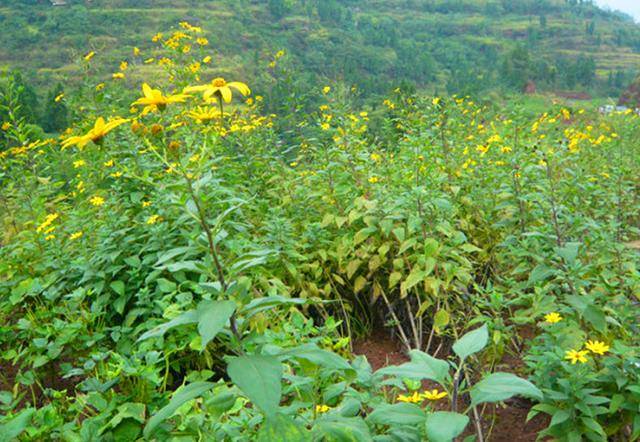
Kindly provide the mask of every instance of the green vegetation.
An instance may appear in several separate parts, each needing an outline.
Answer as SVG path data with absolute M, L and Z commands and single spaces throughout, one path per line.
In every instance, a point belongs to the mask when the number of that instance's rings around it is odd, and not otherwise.
M 558 58 L 544 74 L 534 68 L 560 50 L 557 36 L 540 38 L 544 46 L 509 44 L 490 53 L 473 49 L 493 42 L 501 29 L 530 31 L 517 17 L 528 13 L 542 29 L 579 16 L 585 33 L 606 38 L 605 23 L 635 36 L 631 23 L 587 5 L 559 2 L 486 2 L 269 1 L 216 3 L 218 9 L 201 9 L 202 2 L 153 2 L 154 21 L 126 1 L 52 8 L 31 2 L 10 23 L 34 12 L 47 19 L 21 31 L 35 36 L 51 18 L 86 40 L 65 70 L 73 81 L 47 84 L 42 105 L 22 74 L 12 70 L 0 76 L 0 436 L 7 441 L 417 441 L 492 441 L 516 399 L 524 413 L 512 418 L 508 431 L 522 427 L 528 414 L 539 437 L 563 441 L 640 440 L 640 344 L 637 308 L 640 291 L 639 115 L 632 111 L 603 115 L 573 102 L 539 96 L 503 98 L 444 93 L 445 89 L 513 92 L 532 79 L 541 85 L 605 91 L 609 80 L 589 74 L 600 65 L 595 53 L 573 46 L 577 58 Z M 439 36 L 443 57 L 474 53 L 464 71 L 437 60 L 429 77 L 414 74 L 426 53 L 411 45 L 436 45 L 424 36 Z M 355 345 L 362 339 L 378 340 L 391 335 L 403 354 L 391 363 L 375 364 Z M 95 43 L 109 30 L 125 40 L 136 27 L 148 31 L 149 43 L 115 41 L 100 48 Z M 413 48 L 400 84 L 390 85 L 403 65 L 396 49 L 403 41 Z M 184 21 L 163 28 L 164 21 L 192 15 L 200 17 L 202 26 Z M 382 25 L 382 17 L 402 17 L 407 29 Z M 83 18 L 95 36 L 81 32 L 69 13 Z M 358 54 L 335 35 L 343 27 Z M 362 25 L 377 43 L 356 38 Z M 313 65 L 323 51 L 336 61 Z M 541 7 L 558 14 L 538 18 Z M 215 20 L 226 25 L 207 34 Z M 477 32 L 488 19 L 491 31 Z M 151 2 L 135 2 L 149 12 Z
M 40 88 L 59 81 L 74 82 L 82 72 L 75 60 L 92 49 L 103 62 L 105 77 L 116 71 L 121 60 L 131 59 L 130 47 L 183 19 L 192 20 L 211 34 L 212 54 L 225 61 L 225 73 L 243 78 L 253 78 L 256 89 L 264 86 L 257 80 L 274 52 L 283 49 L 290 55 L 297 70 L 319 78 L 342 79 L 348 84 L 357 84 L 366 94 L 388 92 L 401 82 L 432 90 L 477 94 L 498 89 L 521 90 L 528 81 L 535 82 L 539 90 L 582 90 L 601 96 L 617 96 L 639 70 L 640 31 L 629 18 L 602 11 L 586 2 L 558 0 L 481 1 L 477 0 L 322 0 L 262 0 L 177 1 L 103 0 L 92 1 L 68 0 L 66 6 L 53 7 L 49 1 L 7 0 L 0 9 L 0 58 L 9 67 L 19 66 Z

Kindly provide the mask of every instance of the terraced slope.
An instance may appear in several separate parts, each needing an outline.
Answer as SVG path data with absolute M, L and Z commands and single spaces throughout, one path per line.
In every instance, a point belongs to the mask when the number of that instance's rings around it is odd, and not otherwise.
M 265 67 L 274 51 L 285 48 L 301 68 L 318 75 L 342 79 L 359 84 L 367 91 L 390 87 L 402 80 L 424 87 L 464 90 L 505 86 L 517 89 L 531 79 L 541 89 L 585 89 L 615 96 L 632 78 L 640 66 L 640 29 L 629 17 L 604 11 L 590 5 L 574 5 L 568 0 L 520 0 L 516 2 L 488 0 L 165 0 L 156 1 L 120 0 L 67 1 L 67 5 L 53 7 L 50 1 L 6 0 L 0 10 L 0 66 L 21 69 L 42 84 L 61 79 L 73 81 L 81 77 L 77 58 L 90 50 L 96 51 L 106 76 L 121 60 L 130 58 L 128 47 L 184 20 L 197 23 L 206 30 L 221 68 L 249 78 Z

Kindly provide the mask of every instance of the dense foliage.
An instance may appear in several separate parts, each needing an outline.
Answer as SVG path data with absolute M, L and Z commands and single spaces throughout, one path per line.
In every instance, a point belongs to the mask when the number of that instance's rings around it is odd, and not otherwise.
M 90 53 L 78 61 L 86 75 L 76 93 L 53 94 L 76 124 L 59 138 L 48 138 L 34 129 L 16 101 L 6 100 L 0 148 L 0 282 L 1 354 L 0 435 L 21 440 L 126 440 L 449 441 L 461 434 L 490 438 L 491 403 L 501 403 L 517 395 L 533 400 L 531 414 L 551 415 L 545 434 L 560 440 L 637 440 L 640 435 L 640 362 L 636 306 L 640 285 L 637 253 L 629 244 L 638 238 L 640 222 L 638 116 L 632 112 L 602 116 L 591 110 L 558 103 L 479 103 L 466 96 L 427 97 L 402 88 L 362 109 L 357 89 L 337 83 L 313 85 L 314 95 L 302 104 L 286 51 L 273 54 L 265 80 L 265 96 L 251 94 L 247 84 L 212 78 L 200 69 L 207 44 L 201 28 L 183 22 L 176 30 L 154 37 L 163 71 L 149 75 L 138 49 L 106 83 L 94 80 L 96 58 Z M 353 341 L 374 331 L 392 331 L 410 355 L 410 362 L 374 370 L 365 357 L 352 355 Z M 3 92 L 8 98 L 25 94 L 15 77 L 7 77 Z M 133 96 L 125 84 L 129 77 L 146 77 Z M 522 360 L 521 368 L 502 361 Z
M 579 90 L 602 96 L 617 96 L 637 73 L 640 45 L 640 31 L 629 17 L 600 10 L 587 1 L 547 0 L 391 0 L 382 2 L 370 0 L 170 0 L 153 1 L 129 0 L 66 0 L 64 6 L 52 6 L 49 0 L 6 0 L 0 8 L 0 57 L 10 66 L 20 66 L 39 87 L 46 88 L 60 81 L 75 83 L 82 71 L 76 62 L 79 55 L 94 51 L 113 68 L 121 60 L 131 58 L 127 48 L 140 43 L 140 37 L 151 37 L 155 32 L 183 19 L 192 20 L 211 32 L 210 38 L 214 46 L 210 55 L 224 56 L 225 72 L 256 79 L 253 87 L 261 89 L 260 73 L 272 53 L 285 48 L 300 72 L 315 78 L 341 79 L 350 84 L 357 84 L 367 95 L 385 93 L 403 82 L 422 88 L 465 95 L 505 89 L 519 91 L 532 81 L 539 90 Z M 106 77 L 113 72 L 104 64 L 100 74 Z

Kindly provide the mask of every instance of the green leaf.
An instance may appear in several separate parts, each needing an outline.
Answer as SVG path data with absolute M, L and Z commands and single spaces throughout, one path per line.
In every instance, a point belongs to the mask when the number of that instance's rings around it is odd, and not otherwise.
M 0 425 L 0 435 L 2 435 L 3 440 L 9 441 L 16 438 L 30 425 L 32 417 L 36 410 L 33 408 L 27 408 L 22 411 L 17 415 L 7 422 L 6 424 Z
M 468 424 L 469 420 L 467 416 L 457 413 L 441 411 L 429 414 L 426 419 L 426 431 L 429 442 L 449 442 L 460 435 L 465 429 Z
M 173 415 L 180 406 L 191 400 L 200 396 L 215 386 L 215 384 L 210 382 L 196 382 L 180 388 L 180 389 L 175 392 L 168 404 L 157 412 L 154 416 L 150 418 L 144 429 L 144 437 L 148 439 L 158 425 Z
M 401 289 L 403 292 L 407 292 L 418 284 L 423 281 L 427 273 L 423 271 L 418 267 L 414 267 L 412 271 L 401 285 Z
M 539 282 L 545 280 L 551 276 L 555 274 L 555 270 L 547 266 L 540 264 L 533 269 L 529 275 L 528 282 L 527 282 L 529 286 L 532 286 Z
M 316 440 L 320 440 L 330 442 L 366 442 L 373 441 L 368 427 L 363 419 L 359 417 L 347 417 L 337 416 L 333 414 L 326 414 L 317 419 L 312 431 L 316 437 Z
M 285 356 L 291 358 L 304 359 L 316 365 L 335 370 L 354 370 L 348 362 L 348 361 L 337 354 L 320 348 L 316 345 L 311 343 L 288 349 L 284 352 L 281 353 L 277 356 Z
M 267 297 L 254 299 L 241 310 L 242 316 L 243 318 L 247 319 L 254 316 L 259 313 L 265 311 L 270 310 L 276 307 L 295 305 L 299 305 L 307 303 L 307 300 L 299 298 L 289 298 L 277 295 Z
M 309 433 L 303 425 L 295 421 L 289 417 L 278 413 L 273 416 L 268 416 L 266 419 L 264 424 L 259 431 L 256 438 L 257 442 L 272 442 L 276 441 L 297 442 L 307 442 L 311 439 Z
M 483 326 L 468 333 L 461 337 L 458 341 L 453 344 L 453 351 L 463 360 L 472 355 L 482 350 L 487 345 L 489 337 L 488 332 L 488 328 L 485 323 Z
M 182 325 L 192 324 L 198 322 L 198 315 L 196 310 L 190 310 L 185 312 L 173 319 L 150 330 L 146 332 L 138 338 L 138 342 L 151 338 L 163 336 L 167 331 L 175 327 Z
M 445 385 L 450 377 L 449 373 L 450 367 L 449 363 L 443 360 L 438 359 L 424 352 L 417 350 L 411 350 L 409 354 L 412 362 L 421 366 L 423 371 L 431 374 L 430 379 L 435 381 L 443 385 Z
M 388 375 L 420 381 L 425 379 L 435 381 L 443 385 L 445 384 L 448 377 L 449 365 L 447 362 L 434 358 L 427 354 L 417 350 L 414 350 L 410 352 L 412 361 L 398 366 L 389 366 L 376 371 L 375 376 L 384 376 Z
M 278 359 L 272 356 L 249 355 L 234 358 L 228 363 L 227 371 L 234 384 L 240 388 L 253 403 L 269 416 L 274 416 L 278 408 L 281 396 L 282 365 Z
M 129 418 L 124 420 L 113 429 L 112 433 L 114 442 L 128 442 L 138 440 L 139 436 L 142 431 L 142 427 L 140 423 L 135 421 L 134 419 Z
M 222 330 L 236 309 L 236 304 L 232 301 L 203 301 L 198 306 L 197 312 L 198 320 L 198 331 L 202 339 L 202 349 L 204 349 L 209 342 L 214 339 L 217 334 Z
M 599 434 L 604 437 L 606 437 L 606 432 L 598 422 L 592 418 L 583 416 L 581 419 L 584 425 L 591 430 Z
M 156 281 L 161 292 L 166 293 L 171 293 L 175 291 L 177 287 L 176 283 L 175 283 L 164 278 L 160 278 Z
M 573 266 L 575 262 L 578 255 L 579 249 L 582 244 L 573 242 L 571 243 L 567 243 L 564 247 L 560 248 L 556 248 L 556 252 L 569 266 Z
M 145 404 L 139 403 L 126 403 L 117 408 L 118 412 L 111 420 L 108 425 L 112 428 L 114 428 L 120 424 L 123 420 L 128 419 L 134 419 L 140 423 L 144 423 L 145 419 L 145 412 L 146 408 Z
M 503 401 L 517 395 L 529 397 L 542 402 L 543 395 L 540 390 L 528 381 L 510 373 L 500 373 L 494 373 L 486 377 L 471 388 L 470 392 L 473 405 L 488 402 L 498 402 Z
M 565 410 L 557 410 L 553 415 L 551 420 L 549 424 L 549 428 L 562 423 L 569 419 L 571 417 L 571 413 L 569 411 Z
M 450 316 L 447 310 L 442 309 L 437 312 L 434 316 L 434 327 L 441 329 L 447 325 L 448 325 L 450 320 Z
M 110 287 L 119 295 L 124 295 L 125 291 L 125 284 L 123 281 L 118 280 L 110 282 Z
M 424 424 L 425 418 L 425 413 L 418 405 L 409 403 L 398 403 L 394 404 L 383 404 L 374 409 L 368 416 L 366 420 L 370 423 L 380 425 L 409 425 L 411 426 Z

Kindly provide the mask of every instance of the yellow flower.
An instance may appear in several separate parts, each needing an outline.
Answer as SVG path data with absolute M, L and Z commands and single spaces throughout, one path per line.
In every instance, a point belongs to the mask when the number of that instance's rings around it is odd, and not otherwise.
M 586 342 L 585 347 L 590 351 L 595 354 L 599 355 L 603 355 L 610 350 L 610 347 L 603 342 L 599 341 L 592 341 L 590 340 Z
M 571 364 L 574 365 L 579 362 L 582 363 L 586 363 L 587 359 L 588 351 L 580 350 L 581 351 L 573 350 L 568 350 L 570 351 L 566 351 L 565 358 L 567 360 L 571 361 Z
M 195 62 L 189 65 L 189 70 L 193 73 L 195 74 L 198 73 L 201 67 L 201 65 L 199 62 Z
M 97 91 L 101 91 L 105 86 L 105 83 L 99 83 L 99 84 L 95 86 L 95 90 Z
M 64 93 L 63 93 L 59 94 L 59 95 L 55 97 L 54 101 L 57 103 L 61 101 L 64 97 Z
M 329 86 L 325 86 L 322 91 L 325 95 L 329 93 L 331 91 L 331 87 Z
M 140 50 L 138 47 L 134 47 L 133 50 L 134 57 L 135 56 L 139 56 L 141 51 Z
M 434 99 L 433 97 L 432 104 L 434 106 L 438 106 L 440 104 L 441 98 L 439 97 L 435 97 Z
M 103 117 L 99 117 L 96 121 L 93 128 L 83 136 L 75 136 L 67 138 L 61 145 L 63 149 L 71 146 L 76 145 L 81 149 L 85 147 L 90 141 L 96 144 L 100 144 L 105 136 L 112 130 L 128 121 L 128 120 L 120 118 L 116 118 L 106 123 Z
M 406 396 L 408 395 L 400 395 L 397 397 L 397 401 L 399 402 L 414 403 L 419 403 L 423 401 L 422 395 L 420 394 L 416 391 L 412 395 Z
M 151 88 L 147 83 L 143 83 L 142 88 L 144 96 L 133 103 L 133 105 L 141 105 L 145 106 L 142 113 L 145 114 L 159 110 L 161 111 L 165 109 L 167 105 L 171 103 L 184 102 L 189 95 L 180 94 L 164 96 L 160 90 Z
M 190 45 L 186 45 L 182 47 L 182 52 L 185 54 L 189 53 L 191 51 L 191 47 Z
M 436 389 L 432 389 L 434 390 L 428 391 L 428 390 L 422 393 L 422 395 L 421 395 L 423 399 L 427 399 L 433 401 L 441 399 L 447 396 L 447 392 L 440 392 Z
M 84 160 L 78 160 L 73 162 L 73 167 L 76 169 L 81 167 L 87 164 L 86 163 Z
M 372 153 L 370 156 L 371 160 L 377 162 L 381 161 L 381 157 L 380 155 L 376 153 Z
M 152 215 L 147 219 L 146 224 L 151 225 L 155 224 L 161 220 L 161 217 L 158 215 Z
M 185 93 L 198 92 L 202 92 L 205 99 L 211 98 L 212 96 L 216 96 L 218 98 L 222 98 L 227 103 L 231 102 L 233 93 L 231 89 L 234 89 L 244 96 L 251 94 L 249 87 L 245 84 L 241 82 L 231 82 L 227 83 L 223 78 L 214 78 L 209 84 L 197 86 L 187 87 L 184 91 Z
M 103 163 L 104 166 L 107 167 L 112 167 L 114 164 L 114 160 L 112 159 L 110 160 L 109 160 Z
M 7 122 L 4 122 L 1 127 L 3 131 L 6 131 L 11 128 L 11 123 Z
M 220 112 L 218 109 L 211 107 L 197 107 L 197 108 L 189 112 L 188 115 L 191 118 L 195 120 L 199 123 L 209 122 L 220 117 Z
M 47 216 L 42 224 L 40 224 L 36 230 L 39 234 L 40 233 L 46 230 L 59 216 L 58 214 L 54 213 L 48 215 Z
M 154 42 L 158 42 L 161 38 L 162 40 L 163 34 L 161 33 L 157 33 L 152 37 L 152 41 Z
M 48 241 L 55 239 L 56 236 L 52 234 L 45 236 L 45 240 Z
M 145 201 L 142 203 L 142 207 L 145 208 L 151 206 L 152 203 L 149 201 Z
M 85 61 L 89 62 L 96 54 L 94 51 L 91 51 L 85 55 L 84 58 Z
M 71 240 L 75 240 L 81 238 L 83 236 L 83 232 L 81 231 L 74 233 L 70 235 L 69 239 Z
M 208 39 L 203 37 L 201 37 L 196 39 L 196 43 L 202 46 L 208 45 L 209 43 Z
M 121 72 L 117 72 L 119 73 L 114 73 L 112 74 L 112 78 L 117 80 L 118 79 L 123 79 L 125 78 L 125 74 Z
M 559 322 L 563 319 L 561 315 L 556 312 L 552 312 L 548 314 L 544 317 L 546 323 L 554 324 Z
M 105 203 L 105 199 L 102 197 L 98 196 L 94 196 L 89 200 L 92 205 L 97 207 L 101 206 Z
M 128 65 L 129 66 L 127 61 L 122 61 L 119 66 L 120 71 L 125 71 L 128 69 Z
M 379 182 L 379 178 L 375 176 L 373 176 L 368 179 L 368 181 L 369 183 L 374 184 Z
M 202 61 L 204 64 L 208 64 L 211 63 L 212 59 L 212 57 L 210 56 L 205 56 Z
M 316 413 L 325 413 L 329 411 L 332 408 L 326 405 L 316 405 L 315 409 Z

